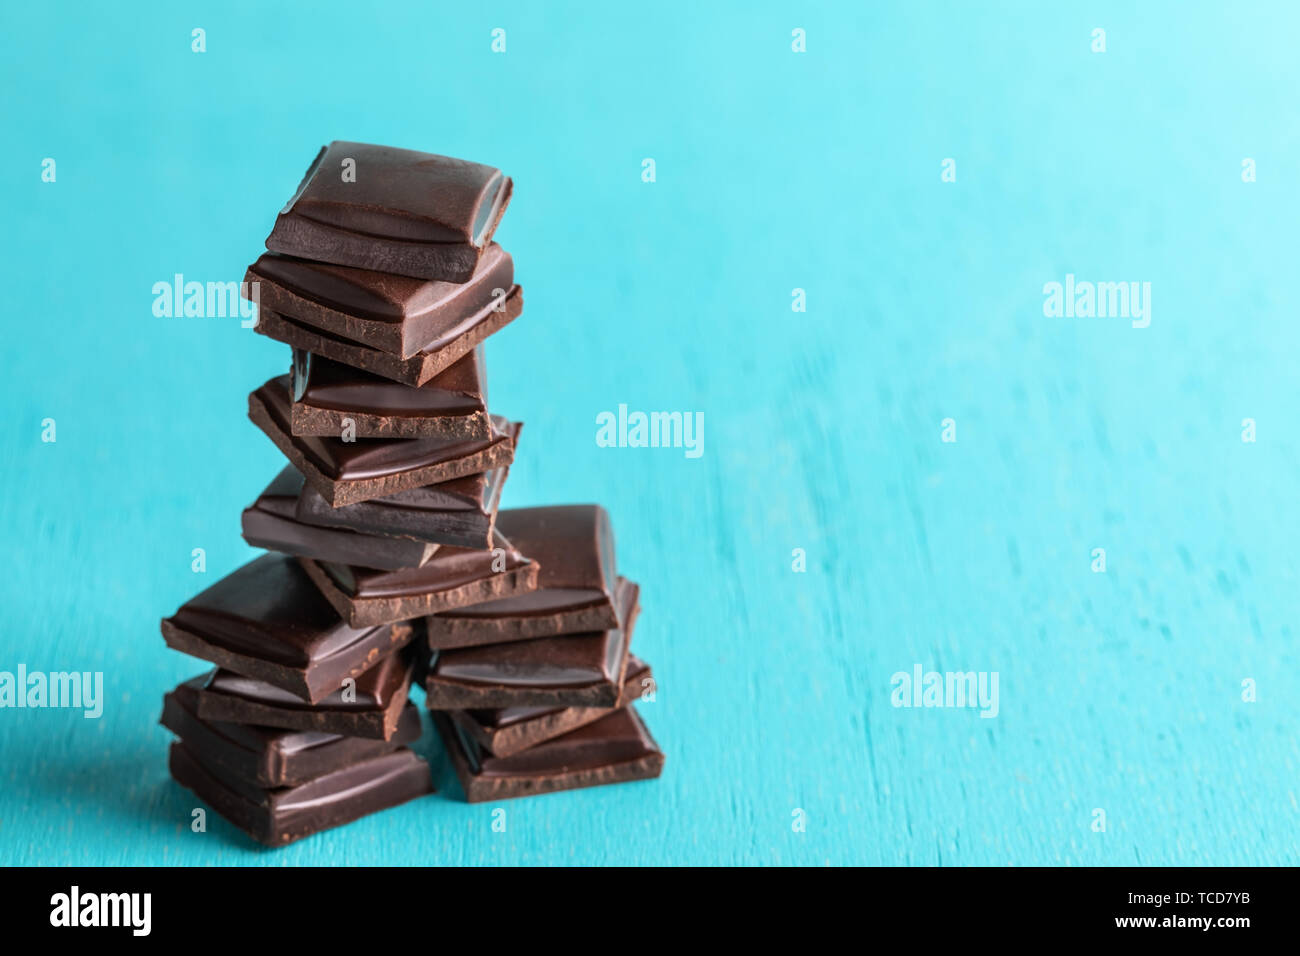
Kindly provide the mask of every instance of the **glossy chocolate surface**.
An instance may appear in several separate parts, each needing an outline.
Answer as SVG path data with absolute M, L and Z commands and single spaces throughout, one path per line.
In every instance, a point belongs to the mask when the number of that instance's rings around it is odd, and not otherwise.
M 423 351 L 440 347 L 465 333 L 467 329 L 486 320 L 489 312 L 502 309 L 504 296 L 514 287 L 513 258 L 498 245 L 490 244 L 483 253 L 470 279 L 463 283 L 426 280 L 266 253 L 250 266 L 244 281 L 257 284 L 260 306 L 301 323 L 402 358 L 410 358 Z
M 341 522 L 328 527 L 320 526 L 327 523 L 301 519 L 296 512 L 305 486 L 304 478 L 292 465 L 287 465 L 253 503 L 241 515 L 243 537 L 250 545 L 293 555 L 381 569 L 396 569 L 421 566 L 430 558 L 436 549 L 436 545 L 411 538 L 368 533 L 348 528 Z M 312 492 L 327 512 L 330 508 L 319 495 Z
M 320 711 L 327 710 L 343 712 L 381 710 L 389 707 L 396 698 L 404 699 L 410 684 L 411 663 L 402 652 L 387 656 L 355 679 L 355 685 L 338 690 L 314 704 L 310 704 L 274 685 L 219 668 L 210 674 L 202 688 L 203 694 L 231 698 L 241 702 L 272 706 L 283 709 Z
M 407 644 L 412 636 L 409 624 L 355 627 L 345 623 L 293 557 L 269 553 L 250 562 L 206 589 L 161 623 L 164 636 L 171 647 L 269 683 L 316 702 L 336 690 L 344 678 L 359 676 L 379 659 Z
M 611 712 L 599 720 L 518 754 L 503 758 L 494 756 L 471 745 L 469 755 L 475 773 L 487 775 L 511 775 L 590 768 L 641 757 L 657 749 L 632 709 L 622 707 Z
M 502 554 L 496 555 L 490 550 L 440 547 L 426 566 L 389 572 L 329 563 L 320 564 L 343 593 L 356 598 L 405 596 L 444 590 L 490 575 L 515 570 L 528 564 L 531 560 L 499 537 L 496 543 Z
M 411 387 L 296 349 L 290 381 L 295 404 L 323 411 L 378 417 L 436 418 L 441 417 L 470 417 L 477 414 L 483 417 L 481 438 L 489 437 L 490 427 L 486 419 L 486 382 L 482 348 L 478 348 L 423 386 Z
M 433 154 L 337 140 L 321 150 L 290 201 L 281 212 L 266 243 L 268 249 L 293 256 L 399 274 L 463 282 L 471 276 L 482 246 L 490 239 L 511 197 L 513 183 L 495 168 Z M 349 162 L 356 175 L 345 178 L 344 171 Z
M 611 708 L 599 707 L 576 707 L 510 706 L 502 708 L 444 712 L 464 732 L 482 748 L 499 757 L 509 756 L 597 720 L 608 714 Z M 626 707 L 654 687 L 650 666 L 629 653 L 624 673 L 622 689 L 613 707 Z
M 522 509 L 503 509 L 497 513 L 496 529 L 541 565 L 538 590 L 528 594 L 467 607 L 435 616 L 428 623 L 432 647 L 455 647 L 502 642 L 617 626 L 618 617 L 612 598 L 617 575 L 612 528 L 607 512 L 600 505 L 568 505 Z
M 375 628 L 350 628 L 321 595 L 293 558 L 269 553 L 253 560 L 188 601 L 169 620 L 175 625 L 201 637 L 214 645 L 293 667 L 302 667 L 343 653 L 362 642 Z
M 541 705 L 613 707 L 621 691 L 627 652 L 638 610 L 639 588 L 632 582 L 620 578 L 617 591 L 617 604 L 624 626 L 597 631 L 526 640 L 502 644 L 433 651 L 425 671 L 426 704 L 430 709 L 452 710 Z
M 500 730 L 517 726 L 542 717 L 556 714 L 564 710 L 589 710 L 584 708 L 555 708 L 539 706 L 510 706 L 501 708 L 469 710 L 462 713 L 486 730 Z M 641 693 L 642 681 L 652 675 L 649 665 L 629 652 L 623 678 L 624 694 L 617 706 L 624 706 L 634 700 Z M 589 709 L 603 715 L 604 709 Z
M 494 445 L 510 442 L 509 422 L 493 415 L 493 436 L 487 441 L 449 441 L 437 439 L 393 440 L 359 438 L 350 442 L 335 438 L 290 435 L 289 375 L 271 379 L 254 393 L 270 413 L 275 425 L 289 438 L 294 447 L 327 478 L 342 481 L 382 477 L 431 465 L 469 457 Z
M 403 649 L 386 657 L 349 683 L 342 683 L 334 692 L 311 705 L 271 684 L 225 670 L 214 670 L 199 691 L 198 700 L 199 716 L 205 720 L 255 724 L 386 740 L 395 734 L 411 691 L 412 657 Z
M 211 674 L 197 695 L 198 714 L 206 720 L 335 733 L 366 738 L 388 739 L 394 735 L 408 700 L 413 666 L 410 654 L 405 649 L 388 655 L 350 682 L 344 682 L 332 693 L 311 705 L 279 687 L 220 668 Z
M 516 687 L 567 687 L 602 682 L 621 681 L 625 650 L 632 629 L 628 627 L 485 646 L 439 651 L 432 660 L 428 679 Z M 632 582 L 621 579 L 618 593 L 620 618 L 631 623 L 639 590 Z
M 477 548 L 490 548 L 498 506 L 508 468 L 502 467 L 490 471 L 334 508 L 314 488 L 306 486 L 296 501 L 295 514 L 298 520 L 311 524 L 354 531 L 365 534 L 394 536 L 438 544 Z M 348 564 L 376 567 L 361 561 L 342 561 Z
M 486 752 L 445 714 L 435 713 L 433 718 L 469 802 L 482 802 L 657 777 L 662 771 L 664 756 L 631 706 L 614 710 L 598 720 L 509 756 L 499 757 Z
M 617 579 L 612 528 L 608 513 L 602 506 L 593 505 L 566 505 L 505 510 L 500 515 L 500 531 L 519 547 L 543 564 L 539 587 L 546 589 L 590 590 L 595 595 L 609 599 Z
M 356 341 L 359 336 L 377 342 L 381 337 L 369 326 L 352 319 L 338 323 L 342 329 L 313 325 L 303 319 L 280 313 L 263 303 L 259 309 L 256 331 L 275 340 L 414 387 L 423 385 L 461 359 L 491 335 L 503 328 L 523 313 L 523 294 L 520 286 L 515 285 L 505 291 L 504 299 L 421 345 L 418 351 L 406 358 L 396 352 L 396 345 L 389 351 Z
M 264 788 L 215 762 L 204 760 L 182 740 L 172 743 L 168 764 L 173 778 L 192 792 L 235 826 L 266 845 L 278 846 L 402 803 L 434 791 L 427 762 L 405 747 L 358 761 L 292 786 Z
M 422 242 L 463 242 L 481 246 L 486 240 L 494 205 L 499 202 L 507 180 L 498 168 L 430 153 L 348 141 L 333 141 L 324 148 L 307 172 L 297 193 L 281 214 L 295 214 L 342 229 L 358 231 L 371 236 Z M 355 162 L 355 181 L 346 181 L 341 172 L 345 158 Z
M 477 602 L 486 598 L 522 593 L 536 588 L 537 565 L 498 537 L 493 551 L 440 546 L 427 563 L 420 568 L 386 571 L 301 559 L 307 573 L 334 607 L 348 620 L 356 625 L 415 619 L 439 610 Z
M 261 787 L 277 787 L 296 784 L 367 758 L 391 751 L 399 745 L 413 742 L 421 736 L 419 713 L 413 703 L 405 705 L 393 736 L 388 741 L 354 737 L 312 730 L 288 730 L 225 721 L 205 720 L 200 716 L 198 704 L 202 687 L 211 679 L 210 675 L 201 675 L 183 683 L 165 696 L 161 724 L 186 741 L 186 746 L 205 762 L 219 764 Z
M 513 459 L 517 438 L 522 426 L 493 416 L 494 434 L 489 441 L 451 441 L 431 439 L 358 439 L 350 441 L 320 437 L 293 436 L 290 432 L 287 375 L 269 382 L 249 395 L 249 417 L 332 507 L 342 506 L 487 471 L 508 465 Z

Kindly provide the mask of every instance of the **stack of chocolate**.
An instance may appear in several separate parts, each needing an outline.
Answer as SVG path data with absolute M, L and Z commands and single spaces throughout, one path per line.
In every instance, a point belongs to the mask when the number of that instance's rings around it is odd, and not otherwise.
M 522 426 L 488 412 L 481 342 L 523 311 L 511 256 L 490 240 L 513 192 L 511 180 L 494 168 L 435 155 L 336 141 L 320 151 L 247 275 L 260 309 L 257 331 L 293 347 L 290 368 L 249 395 L 249 415 L 290 461 L 243 514 L 244 539 L 268 551 L 187 603 L 161 625 L 168 645 L 217 665 L 166 695 L 162 723 L 179 736 L 169 757 L 173 776 L 233 823 L 263 842 L 279 845 L 433 791 L 427 764 L 405 745 L 420 737 L 420 716 L 407 697 L 417 669 L 468 800 L 499 798 L 659 775 L 664 758 L 627 703 L 651 685 L 648 668 L 627 652 L 637 608 L 637 586 L 617 576 L 608 515 L 597 505 L 499 511 L 498 505 Z
M 649 666 L 630 654 L 629 645 L 639 608 L 639 586 L 617 574 L 612 530 L 607 512 L 598 505 L 570 505 L 500 511 L 497 531 L 540 564 L 538 589 L 528 593 L 437 613 L 426 619 L 427 649 L 419 648 L 419 662 L 429 708 L 469 802 L 487 801 L 659 776 L 664 758 L 630 704 L 653 687 Z

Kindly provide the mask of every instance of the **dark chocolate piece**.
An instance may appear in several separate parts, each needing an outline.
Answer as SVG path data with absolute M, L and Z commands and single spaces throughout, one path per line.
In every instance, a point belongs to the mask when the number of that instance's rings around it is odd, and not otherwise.
M 280 342 L 410 386 L 422 386 L 468 354 L 489 336 L 519 317 L 523 309 L 522 289 L 516 284 L 508 290 L 503 301 L 495 304 L 470 324 L 457 326 L 444 336 L 430 343 L 414 356 L 403 358 L 343 338 L 302 323 L 264 306 L 259 307 L 256 331 Z
M 578 707 L 556 708 L 540 706 L 514 706 L 487 710 L 447 711 L 447 715 L 481 748 L 498 757 L 509 756 L 588 724 L 610 713 L 610 708 Z M 654 686 L 650 666 L 632 654 L 628 654 L 622 689 L 614 708 L 627 707 Z
M 265 245 L 272 251 L 314 260 L 415 277 L 463 283 L 471 277 L 486 243 L 490 240 L 512 196 L 513 182 L 496 168 L 434 154 L 354 142 L 334 141 L 319 152 L 292 198 L 279 215 Z
M 287 465 L 251 506 L 242 513 L 242 535 L 250 545 L 293 555 L 380 569 L 394 570 L 424 565 L 436 550 L 436 545 L 413 539 L 371 534 L 342 527 L 321 527 L 318 523 L 301 520 L 296 513 L 305 484 L 303 477 L 292 465 Z M 329 511 L 329 506 L 309 488 L 324 510 Z M 456 481 L 473 481 L 469 478 Z
M 615 596 L 623 626 L 600 631 L 526 640 L 505 644 L 433 651 L 424 681 L 427 707 L 436 710 L 480 709 L 512 706 L 593 707 L 614 707 L 621 693 L 628 647 L 638 611 L 639 586 L 629 580 L 620 577 Z
M 201 675 L 182 684 L 164 697 L 164 708 L 160 723 L 185 741 L 187 747 L 205 763 L 219 765 L 231 773 L 264 788 L 292 786 L 416 741 L 422 733 L 419 711 L 411 702 L 404 706 L 394 732 L 388 740 L 363 738 L 316 731 L 286 730 L 204 719 L 199 714 L 198 704 L 202 686 L 210 680 L 210 675 Z
M 258 305 L 306 327 L 404 360 L 440 350 L 474 330 L 490 325 L 506 312 L 506 299 L 515 287 L 512 257 L 499 246 L 491 243 L 470 280 L 462 284 L 425 280 L 268 254 L 249 267 L 244 281 L 256 284 Z
M 346 678 L 357 678 L 384 657 L 409 643 L 414 633 L 409 622 L 354 628 L 343 621 L 293 557 L 267 553 L 235 571 L 184 604 L 174 615 L 161 621 L 162 634 L 170 647 L 244 675 L 273 684 L 315 704 L 339 689 Z
M 332 438 L 293 436 L 290 432 L 289 376 L 285 375 L 271 380 L 249 395 L 249 415 L 331 506 L 340 506 L 506 466 L 512 461 L 519 425 L 493 415 L 494 435 L 489 441 L 448 442 L 436 439 L 385 440 L 360 438 L 350 442 Z
M 446 714 L 435 712 L 432 716 L 469 803 L 484 802 L 658 777 L 663 769 L 664 756 L 634 710 L 630 707 L 614 710 L 594 722 L 505 758 L 490 755 L 456 727 Z
M 312 580 L 338 612 L 356 627 L 413 619 L 443 609 L 480 601 L 487 597 L 522 593 L 536 587 L 539 566 L 499 536 L 495 542 L 497 548 L 492 551 L 441 546 L 423 567 L 396 571 L 384 571 L 301 559 L 301 563 Z
M 612 598 L 617 573 L 612 529 L 607 511 L 599 505 L 571 505 L 499 511 L 495 527 L 516 546 L 542 565 L 537 590 L 526 595 L 489 602 L 436 615 L 427 622 L 430 647 L 437 649 L 493 644 L 568 633 L 601 630 L 618 626 L 618 617 Z
M 341 687 L 316 704 L 309 704 L 273 685 L 221 669 L 213 672 L 197 696 L 198 714 L 205 720 L 224 721 L 280 728 L 340 734 L 373 739 L 389 739 L 395 732 L 408 699 L 412 673 L 412 661 L 406 652 L 389 655 L 355 679 L 353 687 Z
M 270 789 L 260 787 L 214 763 L 205 762 L 181 740 L 171 746 L 168 766 L 173 777 L 228 821 L 263 844 L 281 846 L 323 830 L 336 827 L 434 791 L 429 767 L 423 758 L 405 747 L 357 762 L 296 785 Z
M 319 436 L 335 438 L 343 434 L 345 419 L 351 422 L 356 438 L 438 439 L 444 441 L 488 440 L 492 431 L 485 398 L 485 380 L 481 347 L 420 388 L 413 388 L 295 349 L 291 378 L 291 430 L 295 436 Z
M 504 466 L 491 471 L 334 508 L 312 486 L 307 486 L 297 500 L 295 514 L 300 521 L 327 527 L 346 529 L 367 534 L 403 537 L 425 542 L 481 549 L 491 548 L 495 520 L 508 468 Z M 361 561 L 341 561 L 368 567 L 382 567 Z

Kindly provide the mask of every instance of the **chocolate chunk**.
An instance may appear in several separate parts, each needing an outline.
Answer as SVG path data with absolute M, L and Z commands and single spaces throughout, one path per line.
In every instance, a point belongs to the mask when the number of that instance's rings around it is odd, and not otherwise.
M 250 545 L 293 555 L 380 569 L 394 570 L 424 565 L 436 550 L 436 545 L 418 540 L 367 533 L 340 527 L 324 527 L 298 518 L 296 513 L 305 483 L 301 473 L 288 464 L 253 503 L 242 512 L 242 535 Z M 325 512 L 330 510 L 324 500 L 315 495 Z
M 174 780 L 194 793 L 229 822 L 263 844 L 281 846 L 323 830 L 336 827 L 434 791 L 429 768 L 424 759 L 405 747 L 342 767 L 296 785 L 265 789 L 225 769 L 222 765 L 204 761 L 183 740 L 172 743 L 168 765 Z
M 639 587 L 628 579 L 619 578 L 616 599 L 623 626 L 596 632 L 571 634 L 501 644 L 431 652 L 424 683 L 428 708 L 436 710 L 478 709 L 515 706 L 590 707 L 615 707 L 621 693 L 628 647 L 638 611 Z
M 600 505 L 571 505 L 499 511 L 495 527 L 516 546 L 541 564 L 537 590 L 526 595 L 489 602 L 436 615 L 427 621 L 430 647 L 440 649 L 501 643 L 561 634 L 617 628 L 618 616 L 612 598 L 617 573 L 612 529 L 607 512 Z
M 482 349 L 476 349 L 422 387 L 413 388 L 295 349 L 291 385 L 291 431 L 294 436 L 339 437 L 343 432 L 346 419 L 351 421 L 356 438 L 438 439 L 445 441 L 487 440 L 493 434 L 486 404 Z
M 505 297 L 471 323 L 456 326 L 445 335 L 432 341 L 410 358 L 402 358 L 315 328 L 263 306 L 259 307 L 256 331 L 280 342 L 410 386 L 422 386 L 468 354 L 488 337 L 521 315 L 523 308 L 522 289 L 517 285 L 507 290 Z
M 610 713 L 610 708 L 582 707 L 557 708 L 540 706 L 512 706 L 503 708 L 465 711 L 449 711 L 445 712 L 477 746 L 498 757 L 506 757 L 590 723 Z M 653 677 L 649 665 L 629 653 L 620 695 L 614 707 L 625 707 L 637 700 L 645 691 L 653 688 Z
M 445 713 L 433 713 L 433 720 L 447 750 L 468 802 L 475 803 L 658 777 L 663 769 L 664 756 L 631 706 L 613 711 L 595 721 L 509 757 L 491 756 L 457 728 Z
M 498 536 L 494 551 L 441 546 L 423 567 L 394 571 L 385 571 L 300 559 L 308 575 L 338 612 L 354 626 L 359 627 L 412 619 L 438 610 L 481 601 L 485 598 L 526 592 L 536 587 L 539 566 Z
M 346 678 L 357 678 L 384 657 L 409 643 L 414 632 L 408 623 L 353 627 L 343 621 L 293 557 L 267 553 L 235 571 L 183 605 L 174 615 L 161 621 L 163 638 L 170 647 L 238 673 L 272 684 L 315 704 L 339 689 Z
M 366 738 L 389 739 L 395 732 L 408 699 L 412 673 L 412 663 L 409 654 L 400 652 L 389 655 L 357 677 L 353 686 L 341 687 L 316 704 L 309 704 L 273 685 L 221 669 L 212 673 L 197 695 L 197 712 L 204 720 L 233 722 L 279 728 L 340 734 Z
M 396 359 L 411 359 L 423 353 L 440 351 L 469 334 L 485 337 L 489 328 L 506 314 L 506 299 L 515 288 L 512 257 L 497 244 L 489 245 L 470 281 L 460 284 L 424 280 L 269 254 L 261 257 L 249 268 L 244 281 L 256 287 L 259 307 L 279 314 L 306 328 L 387 354 Z
M 281 211 L 265 244 L 269 250 L 299 257 L 407 276 L 463 283 L 471 277 L 486 243 L 490 240 L 512 196 L 513 182 L 496 168 L 434 154 L 352 142 L 334 141 L 320 151 L 287 206 Z
M 490 548 L 501 491 L 509 469 L 503 466 L 484 473 L 334 508 L 312 486 L 307 486 L 297 500 L 295 515 L 301 521 L 321 526 L 346 529 L 367 534 L 397 536 L 426 542 L 481 549 Z M 387 567 L 359 561 L 341 561 L 368 567 Z M 418 566 L 414 561 L 406 566 Z
M 421 736 L 422 728 L 418 709 L 411 702 L 405 705 L 392 735 L 388 740 L 364 738 L 310 730 L 286 730 L 206 719 L 200 716 L 198 705 L 202 687 L 211 679 L 210 675 L 201 675 L 180 685 L 164 697 L 164 707 L 160 723 L 185 741 L 187 747 L 204 763 L 218 765 L 232 774 L 264 788 L 292 786 L 363 760 L 393 751 L 400 745 L 414 742 Z
M 521 426 L 493 415 L 494 435 L 489 441 L 448 441 L 436 439 L 383 440 L 359 438 L 351 442 L 336 438 L 292 436 L 290 426 L 289 378 L 286 374 L 270 381 L 249 395 L 249 415 L 331 506 L 340 506 L 477 473 L 509 464 L 513 459 L 516 437 Z

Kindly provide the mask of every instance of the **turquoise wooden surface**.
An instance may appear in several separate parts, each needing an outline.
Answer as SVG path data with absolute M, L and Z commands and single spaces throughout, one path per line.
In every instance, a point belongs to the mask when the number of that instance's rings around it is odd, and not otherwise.
M 6 6 L 0 16 L 6 135 L 1 157 L 9 333 L 2 351 L 0 669 L 104 671 L 106 704 L 98 721 L 63 710 L 0 710 L 0 863 L 193 864 L 493 863 L 1295 864 L 1299 814 L 1294 241 L 1300 171 L 1294 5 L 950 3 L 557 5 L 315 4 L 285 11 L 150 4 L 139 13 L 65 3 Z M 492 805 L 468 807 L 438 758 L 440 794 L 276 852 L 255 851 L 223 822 L 190 832 L 192 797 L 167 780 L 161 694 L 202 667 L 164 648 L 156 620 L 252 554 L 238 536 L 238 514 L 280 465 L 277 451 L 245 418 L 246 392 L 285 366 L 286 350 L 227 319 L 155 318 L 151 286 L 178 273 L 199 281 L 239 280 L 318 145 L 335 137 L 411 146 L 501 164 L 517 181 L 501 233 L 527 293 L 525 315 L 488 345 L 493 409 L 527 421 L 507 504 L 601 500 L 614 515 L 621 569 L 644 585 L 635 649 L 654 664 L 661 690 L 641 711 L 669 758 L 660 781 L 507 803 L 506 832 L 492 832 Z M 999 714 L 890 706 L 892 674 L 922 668 L 999 674 Z M 705 451 L 596 447 L 595 417 L 618 408 L 703 412 Z M 1150 321 L 1045 317 L 1043 285 L 1066 278 L 1151 282 Z M 792 29 L 806 30 L 807 53 L 792 53 Z M 206 30 L 206 53 L 190 51 L 194 27 Z M 44 158 L 56 159 L 56 182 L 40 181 Z M 495 27 L 506 29 L 506 53 L 490 50 Z

